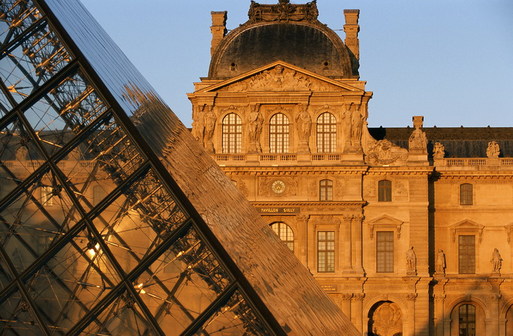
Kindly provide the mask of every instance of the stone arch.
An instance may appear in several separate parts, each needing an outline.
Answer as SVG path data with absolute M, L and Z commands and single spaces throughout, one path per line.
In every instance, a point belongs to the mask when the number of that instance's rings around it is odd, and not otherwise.
M 368 314 L 367 335 L 372 336 L 402 336 L 403 332 L 403 314 L 398 304 L 392 301 L 385 300 L 387 301 L 378 301 L 370 308 Z
M 486 318 L 487 314 L 482 301 L 478 300 L 465 298 L 454 301 L 457 302 L 451 306 L 450 313 L 450 319 L 451 323 L 450 328 L 450 335 L 460 335 L 460 328 L 470 328 L 474 330 L 474 335 L 485 335 L 486 331 Z M 473 307 L 474 309 L 473 315 L 474 313 L 473 320 L 460 315 L 462 314 L 461 309 L 463 307 Z
M 500 315 L 500 317 L 504 316 L 505 320 L 505 328 L 504 328 L 506 336 L 513 336 L 513 300 L 509 300 L 506 306 L 506 304 L 505 303 L 503 310 Z

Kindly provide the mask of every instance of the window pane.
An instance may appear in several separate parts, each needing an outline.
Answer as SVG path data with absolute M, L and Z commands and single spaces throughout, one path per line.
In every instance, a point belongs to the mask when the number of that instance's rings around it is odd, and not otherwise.
M 240 153 L 242 145 L 242 123 L 241 119 L 236 113 L 230 113 L 223 118 L 222 127 L 222 153 Z
M 459 235 L 459 274 L 475 274 L 475 235 Z
M 394 243 L 393 232 L 389 231 L 378 231 L 376 237 L 376 265 L 377 267 L 376 272 L 383 273 L 392 273 L 394 270 Z
M 323 153 L 330 153 L 336 151 L 336 141 L 337 137 L 336 130 L 336 120 L 333 114 L 326 112 L 320 115 L 317 120 L 317 148 L 318 152 Z
M 273 230 L 279 237 L 287 246 L 291 251 L 294 251 L 294 235 L 292 229 L 286 224 L 282 222 L 277 222 L 270 225 Z
M 460 185 L 460 204 L 463 205 L 472 205 L 473 203 L 473 185 L 471 184 L 466 183 Z
M 459 336 L 476 336 L 476 315 L 475 306 L 468 304 L 464 304 L 459 307 L 459 314 L 458 318 L 459 326 Z
M 321 180 L 319 184 L 319 193 L 320 201 L 332 201 L 333 199 L 333 181 L 329 180 L 325 179 L 327 180 Z
M 317 272 L 335 272 L 335 231 L 318 231 L 317 234 Z
M 269 147 L 271 153 L 287 153 L 289 150 L 289 120 L 285 115 L 281 113 L 277 113 L 271 117 L 270 121 L 269 132 Z
M 388 180 L 382 180 L 378 182 L 378 201 L 381 202 L 391 202 L 392 200 L 392 182 Z

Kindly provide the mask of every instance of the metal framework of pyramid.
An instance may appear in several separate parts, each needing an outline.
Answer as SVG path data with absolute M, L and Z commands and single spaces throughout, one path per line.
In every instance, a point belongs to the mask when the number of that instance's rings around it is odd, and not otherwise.
M 259 217 L 144 80 L 77 0 L 2 0 L 0 8 L 0 335 L 325 335 L 356 334 L 356 330 L 317 286 L 313 279 Z

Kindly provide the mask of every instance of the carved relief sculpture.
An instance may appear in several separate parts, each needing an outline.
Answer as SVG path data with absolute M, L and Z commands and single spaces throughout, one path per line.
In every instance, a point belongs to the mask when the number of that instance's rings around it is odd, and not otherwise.
M 501 268 L 503 259 L 502 258 L 497 248 L 495 248 L 492 254 L 492 259 L 489 261 L 492 263 L 493 269 L 493 273 L 500 273 Z
M 366 161 L 370 164 L 375 165 L 379 165 L 400 164 L 405 162 L 407 158 L 408 154 L 407 150 L 394 145 L 393 143 L 386 139 L 375 142 L 371 147 L 367 154 Z
M 260 137 L 262 131 L 262 127 L 264 120 L 260 112 L 260 105 L 257 104 L 251 107 L 251 110 L 248 116 L 248 123 L 249 145 L 249 153 L 257 153 L 261 152 L 261 148 Z
M 446 260 L 444 251 L 441 249 L 439 249 L 437 253 L 435 269 L 436 273 L 443 275 L 445 275 L 446 264 Z
M 204 136 L 203 140 L 204 142 L 204 146 L 207 152 L 211 154 L 215 152 L 213 141 L 214 132 L 216 124 L 217 118 L 213 111 L 212 106 L 205 105 L 204 110 L 206 112 L 204 116 L 204 124 L 205 122 L 204 131 Z
M 27 158 L 28 150 L 26 146 L 22 145 L 19 147 L 18 147 L 15 154 L 16 160 L 20 161 L 24 161 L 28 159 Z
M 488 143 L 488 148 L 487 146 L 486 154 L 488 158 L 498 158 L 500 154 L 500 149 L 499 145 L 496 141 L 492 141 Z
M 393 336 L 402 334 L 402 316 L 400 308 L 395 303 L 391 302 L 383 302 L 374 312 L 370 322 L 372 326 L 371 329 L 373 334 L 383 336 Z
M 439 142 L 437 142 L 434 144 L 433 151 L 433 157 L 435 160 L 442 159 L 445 157 L 445 149 L 444 145 Z
M 298 107 L 298 113 L 295 120 L 299 139 L 298 149 L 298 153 L 310 153 L 309 143 L 309 139 L 311 131 L 311 125 L 312 123 L 311 118 L 307 110 L 307 106 L 301 103 Z
M 416 256 L 413 245 L 409 249 L 406 254 L 407 272 L 408 275 L 415 275 L 416 273 Z

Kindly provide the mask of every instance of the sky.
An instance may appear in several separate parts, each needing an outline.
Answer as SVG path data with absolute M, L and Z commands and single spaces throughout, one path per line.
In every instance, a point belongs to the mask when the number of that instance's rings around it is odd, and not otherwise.
M 369 127 L 403 127 L 411 124 L 411 116 L 424 115 L 424 126 L 451 127 L 457 126 L 474 127 L 513 127 L 513 0 L 318 0 L 319 20 L 338 33 L 343 40 L 344 9 L 360 9 L 360 79 L 367 82 L 367 90 L 375 93 L 369 104 Z M 246 21 L 250 0 L 80 0 L 187 127 L 191 125 L 191 105 L 186 95 L 194 90 L 193 83 L 207 75 L 210 60 L 211 22 L 210 11 L 228 11 L 227 29 L 234 29 Z M 259 3 L 278 3 L 278 0 L 260 0 Z M 305 3 L 305 0 L 292 0 L 291 3 Z

